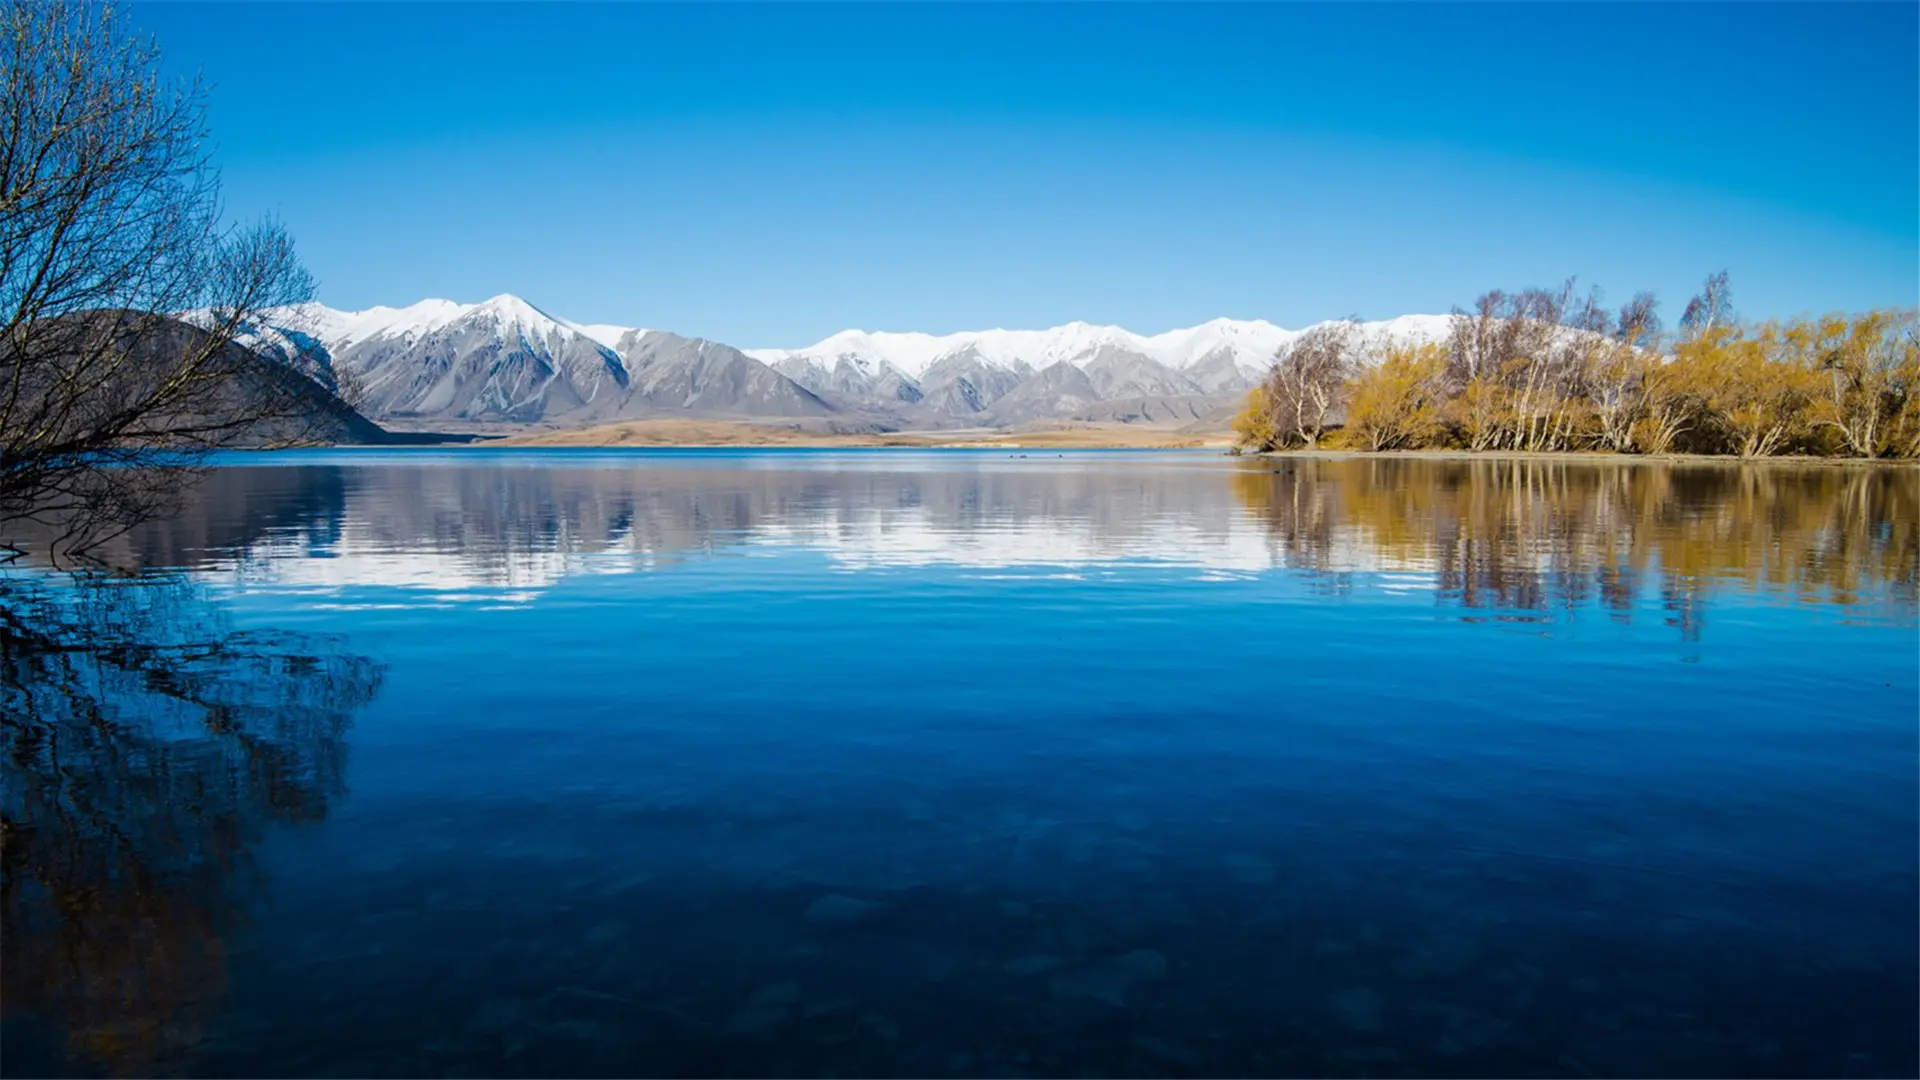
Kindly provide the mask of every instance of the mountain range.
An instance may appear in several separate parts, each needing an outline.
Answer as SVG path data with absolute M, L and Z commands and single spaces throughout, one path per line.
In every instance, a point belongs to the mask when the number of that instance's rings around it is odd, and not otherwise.
M 490 423 L 572 427 L 659 416 L 785 420 L 833 431 L 1019 426 L 1048 420 L 1191 424 L 1233 407 L 1287 345 L 1305 333 L 1258 320 L 1219 320 L 1151 336 L 1078 322 L 1045 330 L 989 330 L 943 335 L 847 330 L 803 349 L 745 348 L 643 328 L 572 322 L 506 294 L 473 305 L 429 299 L 406 307 L 343 311 L 315 303 L 275 311 L 248 332 L 252 346 L 349 392 L 365 412 L 381 421 Z M 1370 346 L 1440 340 L 1448 334 L 1448 315 L 1415 315 L 1359 325 Z

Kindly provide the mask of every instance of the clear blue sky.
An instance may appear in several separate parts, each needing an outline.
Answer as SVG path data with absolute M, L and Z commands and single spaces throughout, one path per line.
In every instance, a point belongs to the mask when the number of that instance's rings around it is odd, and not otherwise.
M 1915 302 L 1920 285 L 1920 7 L 1913 4 L 1544 4 L 1049 6 L 141 5 L 131 12 L 179 69 L 211 82 L 210 120 L 234 213 L 276 212 L 292 230 L 327 302 L 344 308 L 513 292 L 567 318 L 665 328 L 748 346 L 805 344 L 845 327 L 937 331 L 1092 320 L 1152 333 L 1222 315 L 1298 325 L 1329 317 L 1443 311 L 1487 288 L 1548 284 L 1575 273 L 1620 300 L 1639 287 L 1659 290 L 1670 322 L 1706 272 L 1730 269 L 1737 307 L 1754 317 Z

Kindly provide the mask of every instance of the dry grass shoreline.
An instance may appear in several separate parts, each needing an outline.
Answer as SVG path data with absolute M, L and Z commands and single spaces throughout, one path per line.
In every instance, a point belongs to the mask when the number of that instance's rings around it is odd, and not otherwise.
M 431 447 L 619 448 L 693 449 L 704 448 L 1068 450 L 1072 449 L 1175 449 L 1214 450 L 1225 456 L 1232 452 L 1232 437 L 1226 433 L 1111 424 L 1065 425 L 1021 431 L 990 429 L 902 432 L 842 433 L 809 430 L 800 426 L 742 421 L 661 419 L 623 422 L 581 429 L 516 432 L 502 436 L 483 434 L 481 429 L 451 433 L 473 441 L 400 443 Z M 1635 455 L 1589 451 L 1545 452 L 1438 449 L 1380 451 L 1328 448 L 1251 452 L 1249 459 L 1286 460 L 1552 461 L 1597 464 L 1726 465 L 1770 465 L 1840 467 L 1916 467 L 1916 461 L 1841 457 L 1786 456 L 1751 458 L 1691 454 Z
M 1024 431 L 977 430 L 865 433 L 833 433 L 773 424 L 722 421 L 674 420 L 642 420 L 571 430 L 525 432 L 469 444 L 492 447 L 672 448 L 739 447 L 957 449 L 1227 449 L 1231 438 L 1224 433 L 1196 433 L 1119 425 L 1070 426 Z

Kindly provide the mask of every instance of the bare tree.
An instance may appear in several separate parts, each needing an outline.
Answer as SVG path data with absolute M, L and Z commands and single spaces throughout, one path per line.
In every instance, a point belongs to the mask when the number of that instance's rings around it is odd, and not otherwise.
M 162 78 L 152 44 L 127 35 L 110 9 L 73 0 L 0 0 L 0 61 L 6 68 L 0 95 L 0 529 L 24 519 L 64 524 L 63 547 L 76 550 L 162 509 L 207 451 L 240 442 L 290 437 L 286 426 L 312 404 L 311 385 L 240 345 L 265 311 L 311 298 L 311 284 L 282 228 L 271 222 L 235 227 L 223 223 L 204 129 L 202 88 Z
M 1738 320 L 1732 307 L 1728 271 L 1722 270 L 1708 276 L 1703 284 L 1702 291 L 1690 300 L 1682 315 L 1680 326 L 1683 335 L 1689 340 L 1697 338 L 1717 327 L 1726 326 Z
M 1279 444 L 1315 446 L 1341 403 L 1347 383 L 1358 367 L 1359 336 L 1357 324 L 1346 319 L 1314 326 L 1288 346 L 1269 373 L 1265 389 L 1271 404 Z
M 1630 301 L 1621 308 L 1615 326 L 1615 336 L 1621 343 L 1636 349 L 1656 349 L 1662 326 L 1658 312 L 1659 302 L 1655 294 L 1647 289 L 1636 293 Z
M 1657 299 L 1651 291 L 1641 291 L 1621 308 L 1613 324 L 1610 343 L 1598 351 L 1590 370 L 1588 393 L 1594 411 L 1599 442 L 1607 449 L 1624 453 L 1635 449 L 1635 427 L 1646 413 L 1647 391 L 1645 371 L 1649 364 L 1658 364 L 1657 347 L 1661 328 Z
M 1604 325 L 1608 320 L 1598 307 L 1598 293 L 1576 302 L 1572 278 L 1557 290 L 1534 288 L 1511 294 L 1496 290 L 1480 296 L 1471 311 L 1455 310 L 1450 328 L 1444 387 L 1455 400 L 1452 423 L 1469 450 L 1540 450 L 1564 448 L 1576 419 L 1571 408 L 1580 393 L 1589 356 L 1579 347 L 1586 338 L 1566 331 Z

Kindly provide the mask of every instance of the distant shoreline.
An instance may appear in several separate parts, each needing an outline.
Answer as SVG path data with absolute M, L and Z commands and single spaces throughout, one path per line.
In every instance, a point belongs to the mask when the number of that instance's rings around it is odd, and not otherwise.
M 1226 453 L 1232 437 L 1224 432 L 1191 432 L 1168 428 L 1119 425 L 1068 425 L 1024 431 L 966 429 L 902 432 L 832 432 L 778 424 L 715 420 L 654 419 L 618 423 L 573 430 L 521 431 L 495 436 L 490 433 L 446 433 L 450 440 L 463 439 L 465 445 L 492 447 L 667 448 L 818 448 L 972 449 L 1040 450 L 1089 449 L 1210 449 Z
M 1801 456 L 1750 458 L 1693 454 L 1641 455 L 1591 451 L 1477 451 L 1449 449 L 1374 451 L 1330 448 L 1298 449 L 1234 454 L 1231 434 L 1117 424 L 1072 424 L 1022 431 L 983 429 L 876 432 L 833 432 L 765 422 L 660 418 L 573 429 L 492 432 L 483 430 L 445 431 L 389 429 L 390 442 L 367 445 L 374 449 L 434 448 L 723 449 L 890 449 L 913 450 L 965 449 L 1024 450 L 1206 450 L 1249 459 L 1290 460 L 1558 461 L 1588 464 L 1765 465 L 1840 467 L 1914 467 L 1915 460 Z

